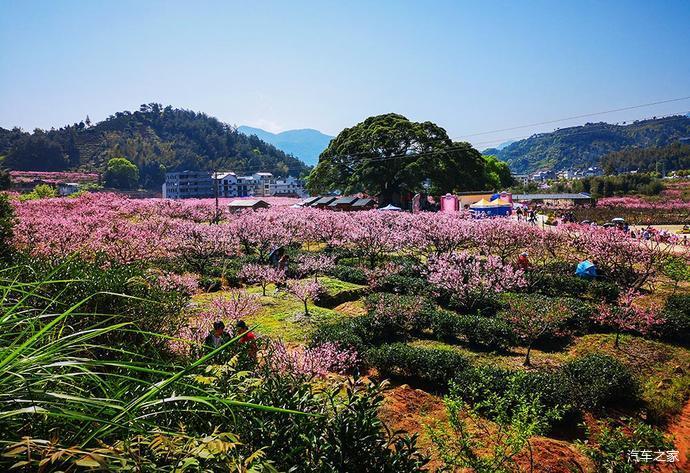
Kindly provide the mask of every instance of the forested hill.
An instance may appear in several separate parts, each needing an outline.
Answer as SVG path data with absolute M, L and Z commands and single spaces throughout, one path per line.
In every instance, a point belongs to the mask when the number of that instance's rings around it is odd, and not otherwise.
M 0 128 L 0 156 L 5 155 L 3 166 L 11 169 L 47 171 L 76 170 L 102 171 L 111 157 L 122 156 L 134 162 L 140 169 L 141 181 L 144 186 L 155 187 L 162 183 L 165 171 L 186 170 L 231 170 L 243 173 L 266 171 L 279 175 L 298 175 L 308 170 L 304 163 L 256 137 L 239 133 L 232 127 L 204 114 L 157 104 L 148 104 L 133 112 L 119 112 L 94 125 L 82 122 L 55 130 L 26 133 L 18 129 L 8 130 Z
M 485 150 L 482 154 L 491 154 L 508 163 L 513 172 L 522 174 L 544 169 L 562 170 L 572 168 L 581 168 L 599 164 L 600 158 L 609 153 L 631 148 L 664 147 L 685 137 L 690 137 L 690 117 L 677 115 L 677 116 L 638 121 L 625 125 L 617 125 L 605 123 L 589 123 L 585 125 L 557 130 L 553 132 L 534 135 L 529 138 L 515 142 L 501 149 L 494 148 Z

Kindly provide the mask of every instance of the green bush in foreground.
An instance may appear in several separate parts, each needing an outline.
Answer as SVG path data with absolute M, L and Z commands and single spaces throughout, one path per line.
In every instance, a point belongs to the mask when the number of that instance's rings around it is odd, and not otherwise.
M 453 383 L 450 389 L 450 393 L 444 400 L 448 414 L 448 421 L 438 423 L 429 428 L 430 435 L 444 467 L 441 471 L 457 471 L 467 469 L 474 472 L 484 473 L 532 471 L 534 467 L 532 455 L 526 456 L 529 466 L 527 470 L 521 468 L 516 457 L 526 450 L 531 451 L 530 438 L 544 433 L 549 423 L 548 417 L 550 413 L 544 410 L 538 399 L 526 392 L 496 393 L 488 393 L 486 397 L 472 405 L 467 405 L 463 399 L 463 389 Z
M 655 467 L 653 460 L 642 461 L 636 461 L 635 452 L 639 452 L 637 460 L 641 451 L 651 451 L 656 458 L 658 451 L 666 452 L 674 449 L 673 444 L 663 432 L 639 421 L 631 419 L 627 419 L 625 427 L 612 425 L 600 421 L 597 430 L 593 432 L 587 428 L 587 442 L 577 442 L 580 449 L 594 461 L 598 471 L 611 471 L 617 473 L 632 473 L 646 467 Z
M 366 358 L 369 364 L 377 369 L 382 377 L 417 383 L 432 389 L 444 390 L 453 379 L 469 368 L 470 362 L 463 356 L 451 350 L 433 349 L 409 346 L 401 343 L 383 345 L 377 348 L 370 349 L 366 354 Z

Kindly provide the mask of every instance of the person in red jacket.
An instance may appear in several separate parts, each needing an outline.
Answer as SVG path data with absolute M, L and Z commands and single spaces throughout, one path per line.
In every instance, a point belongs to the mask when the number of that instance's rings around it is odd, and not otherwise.
M 518 258 L 517 263 L 518 268 L 524 270 L 522 271 L 526 271 L 530 268 L 531 264 L 528 257 L 529 256 L 527 252 L 524 252 L 520 254 Z
M 256 336 L 253 332 L 249 331 L 247 324 L 243 320 L 239 320 L 236 324 L 236 331 L 237 335 L 242 335 L 239 340 L 240 345 L 246 346 L 247 352 L 252 361 L 256 362 L 258 349 L 256 340 Z

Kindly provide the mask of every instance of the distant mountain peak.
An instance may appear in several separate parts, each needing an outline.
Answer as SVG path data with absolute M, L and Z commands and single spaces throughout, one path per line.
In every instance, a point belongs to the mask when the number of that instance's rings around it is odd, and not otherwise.
M 266 142 L 271 144 L 285 153 L 291 154 L 300 159 L 309 165 L 314 165 L 318 162 L 318 158 L 321 153 L 329 144 L 333 137 L 311 128 L 288 130 L 277 133 L 273 133 L 259 128 L 247 126 L 238 126 L 237 131 L 246 135 L 254 135 Z
M 600 159 L 609 153 L 635 148 L 664 147 L 690 134 L 690 115 L 679 114 L 675 116 L 638 120 L 622 125 L 599 122 L 558 129 L 552 132 L 537 133 L 528 138 L 511 143 L 504 147 L 501 146 L 484 150 L 484 154 L 491 154 L 508 163 L 513 172 L 521 174 L 534 172 L 541 169 L 561 170 L 599 165 Z

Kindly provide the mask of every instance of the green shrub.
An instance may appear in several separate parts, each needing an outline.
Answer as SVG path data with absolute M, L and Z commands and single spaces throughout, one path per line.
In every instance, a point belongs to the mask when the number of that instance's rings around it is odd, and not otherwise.
M 371 325 L 369 316 L 362 316 L 319 325 L 315 330 L 312 336 L 310 344 L 314 346 L 326 343 L 333 343 L 338 345 L 343 348 L 351 348 L 360 353 L 364 353 L 372 344 L 372 338 L 369 332 Z
M 664 321 L 656 330 L 663 338 L 677 342 L 686 343 L 690 342 L 690 295 L 674 295 L 669 297 L 663 310 L 663 315 Z
M 434 349 L 415 347 L 399 343 L 387 344 L 369 350 L 366 355 L 366 359 L 369 364 L 377 369 L 382 377 L 401 380 L 425 387 L 442 390 L 446 389 L 450 381 L 470 367 L 470 362 L 460 354 L 451 350 Z
M 458 300 L 451 295 L 451 297 L 443 296 L 439 299 L 439 303 L 443 306 L 460 313 L 471 313 L 486 317 L 494 317 L 504 306 L 501 293 L 489 292 L 484 294 L 479 295 L 475 298 L 470 297 L 471 305 L 467 306 L 465 302 Z
M 597 308 L 594 303 L 581 300 L 576 298 L 568 297 L 558 298 L 558 302 L 564 305 L 569 311 L 571 315 L 566 322 L 567 329 L 576 334 L 584 334 L 589 332 L 592 326 L 592 318 Z
M 7 194 L 0 192 L 0 260 L 7 258 L 10 254 L 11 242 L 13 234 L 14 219 L 14 210 Z
M 544 408 L 566 412 L 570 410 L 572 401 L 572 396 L 569 388 L 563 381 L 562 377 L 558 371 L 518 371 L 486 365 L 472 368 L 466 371 L 460 376 L 455 378 L 454 382 L 465 401 L 474 404 L 493 395 L 519 397 L 520 394 L 529 393 L 531 397 L 537 399 Z
M 425 309 L 431 304 L 428 300 L 418 297 L 385 293 L 372 293 L 365 300 L 369 318 L 371 322 L 370 333 L 379 338 L 384 342 L 389 342 L 407 339 L 414 332 L 419 332 L 425 328 L 427 324 L 424 315 Z
M 603 300 L 607 302 L 613 302 L 618 299 L 620 292 L 619 286 L 610 282 L 598 280 L 592 280 L 594 281 L 589 281 L 588 294 L 593 301 L 598 301 Z
M 429 283 L 423 278 L 416 276 L 407 276 L 400 274 L 392 274 L 381 278 L 377 285 L 377 289 L 381 291 L 409 295 L 427 295 L 430 291 Z
M 359 380 L 345 381 L 334 386 L 316 387 L 299 376 L 283 375 L 269 372 L 263 374 L 262 382 L 242 400 L 268 406 L 276 405 L 296 411 L 317 414 L 312 416 L 286 416 L 267 411 L 255 410 L 237 417 L 245 417 L 247 421 L 238 423 L 240 439 L 250 445 L 262 445 L 269 459 L 274 460 L 277 471 L 314 471 L 318 472 L 347 471 L 377 472 L 386 471 L 417 472 L 427 461 L 416 449 L 415 440 L 406 439 L 400 434 L 391 434 L 384 427 L 378 413 L 383 398 L 381 386 Z
M 214 277 L 204 276 L 199 281 L 199 285 L 203 290 L 205 292 L 216 292 L 222 290 L 222 281 L 220 277 Z
M 598 471 L 610 471 L 618 473 L 632 473 L 646 467 L 654 467 L 653 458 L 658 455 L 653 452 L 674 450 L 673 444 L 663 432 L 653 427 L 633 419 L 628 419 L 625 427 L 619 426 L 615 427 L 600 421 L 598 427 L 594 433 L 587 429 L 587 437 L 591 440 L 587 443 L 577 442 L 580 449 L 593 460 Z M 635 451 L 640 452 L 644 450 L 651 451 L 653 455 L 652 459 L 642 462 L 635 462 L 633 458 L 628 458 L 628 454 Z
M 142 330 L 171 335 L 176 334 L 184 321 L 182 310 L 188 302 L 190 294 L 181 291 L 164 289 L 157 281 L 157 273 L 148 271 L 145 267 L 136 264 L 124 265 L 111 262 L 107 265 L 72 259 L 59 263 L 48 262 L 40 259 L 19 256 L 21 263 L 12 269 L 15 278 L 26 283 L 41 281 L 47 278 L 58 282 L 42 285 L 40 290 L 27 299 L 26 303 L 37 309 L 48 312 L 64 310 L 86 299 L 79 312 L 88 312 L 101 314 L 116 314 L 119 320 L 133 323 Z M 70 321 L 75 329 L 92 324 L 100 319 L 97 315 L 83 315 Z M 127 332 L 123 331 L 117 333 L 125 337 L 120 342 L 132 345 L 139 343 L 139 336 L 132 331 L 132 338 L 127 338 Z
M 583 409 L 598 409 L 636 401 L 639 394 L 639 386 L 633 374 L 629 368 L 611 356 L 602 354 L 592 353 L 574 359 L 566 363 L 562 368 L 563 379 L 571 389 L 574 404 Z
M 506 321 L 496 317 L 487 317 L 468 315 L 462 315 L 458 317 L 459 319 L 459 334 L 463 336 L 469 344 L 471 346 L 479 349 L 491 351 L 504 351 L 517 343 L 515 334 L 510 325 Z
M 573 274 L 575 270 L 571 270 L 567 273 L 550 273 L 542 278 L 534 288 L 535 292 L 554 297 L 569 297 L 580 298 L 587 297 L 597 302 L 603 300 L 611 302 L 616 300 L 619 294 L 619 290 L 617 285 L 604 281 L 598 280 L 589 280 L 577 277 Z
M 347 282 L 358 284 L 366 285 L 368 281 L 367 277 L 362 269 L 357 267 L 349 266 L 339 263 L 332 269 L 327 273 L 331 276 L 337 279 Z

